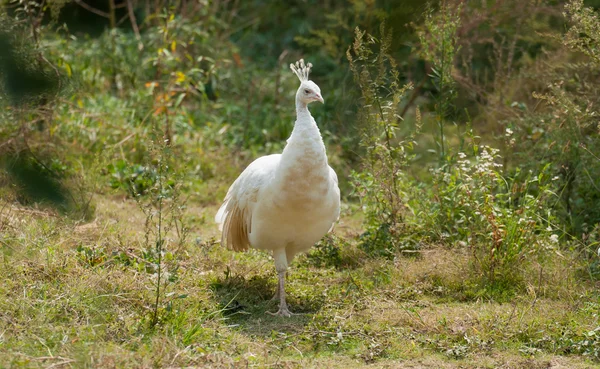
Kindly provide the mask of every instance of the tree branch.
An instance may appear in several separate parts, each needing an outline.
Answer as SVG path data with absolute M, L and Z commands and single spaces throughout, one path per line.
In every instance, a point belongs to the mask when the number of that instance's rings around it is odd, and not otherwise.
M 74 0 L 75 2 L 76 3 L 85 9 L 93 13 L 106 18 L 110 18 L 110 17 L 109 13 L 108 13 L 92 7 L 81 0 Z
M 141 36 L 139 30 L 134 12 L 133 5 L 131 0 L 126 0 L 126 3 L 130 20 L 134 33 L 138 42 L 138 48 L 141 52 L 144 46 L 141 40 Z

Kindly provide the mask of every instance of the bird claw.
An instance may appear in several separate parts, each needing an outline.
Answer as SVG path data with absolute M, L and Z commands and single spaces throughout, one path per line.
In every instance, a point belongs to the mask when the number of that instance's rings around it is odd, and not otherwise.
M 266 311 L 266 313 L 273 316 L 290 317 L 293 315 L 298 315 L 293 313 L 292 313 L 286 308 L 281 308 L 281 306 L 277 312 L 272 312 Z

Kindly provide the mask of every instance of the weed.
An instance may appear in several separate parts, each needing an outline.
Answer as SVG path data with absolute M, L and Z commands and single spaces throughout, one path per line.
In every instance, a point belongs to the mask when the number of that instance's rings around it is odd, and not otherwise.
M 370 254 L 389 254 L 398 248 L 404 207 L 403 194 L 405 178 L 401 170 L 406 167 L 410 159 L 410 151 L 414 144 L 414 135 L 404 140 L 397 138 L 398 125 L 403 120 L 399 113 L 399 105 L 408 90 L 412 88 L 411 84 L 400 87 L 397 64 L 388 51 L 391 45 L 391 34 L 382 22 L 379 40 L 357 28 L 355 32 L 355 40 L 352 48 L 347 51 L 347 57 L 356 82 L 361 90 L 362 98 L 362 108 L 359 113 L 361 125 L 361 146 L 365 151 L 361 171 L 352 173 L 354 190 L 360 199 L 366 218 L 367 230 L 363 237 L 362 243 Z M 375 55 L 372 47 L 379 47 Z
M 152 268 L 153 301 L 151 305 L 149 324 L 152 329 L 172 313 L 174 300 L 184 298 L 186 294 L 179 294 L 172 287 L 178 280 L 178 252 L 185 244 L 188 231 L 183 221 L 183 207 L 180 202 L 180 185 L 175 178 L 176 174 L 173 170 L 175 163 L 173 151 L 170 111 L 179 105 L 184 94 L 175 102 L 171 101 L 171 89 L 179 84 L 183 78 L 177 73 L 173 73 L 167 80 L 152 85 L 152 93 L 156 96 L 153 108 L 154 137 L 162 137 L 158 143 L 151 143 L 151 159 L 146 166 L 142 166 L 142 181 L 146 180 L 148 187 L 142 188 L 149 195 L 148 199 L 143 199 L 140 192 L 135 193 L 136 199 L 146 216 L 145 229 L 145 249 L 142 255 Z M 152 61 L 160 75 L 166 75 L 165 70 L 173 61 L 172 55 L 164 50 Z M 177 41 L 171 39 L 171 26 L 175 15 L 163 15 L 162 40 L 166 47 Z M 131 177 L 130 182 L 136 184 L 137 175 Z M 143 178 L 144 173 L 151 173 L 152 177 Z M 164 122 L 164 127 L 159 127 L 160 122 Z M 132 186 L 133 191 L 141 188 Z
M 151 283 L 154 294 L 151 306 L 149 323 L 152 328 L 165 318 L 174 309 L 172 305 L 176 298 L 182 298 L 186 295 L 177 295 L 173 288 L 178 279 L 178 252 L 186 241 L 188 231 L 183 221 L 182 213 L 183 207 L 180 203 L 179 196 L 179 186 L 173 176 L 175 175 L 170 168 L 170 163 L 172 159 L 169 146 L 164 143 L 153 151 L 156 155 L 151 164 L 156 173 L 156 182 L 146 190 L 146 198 L 138 193 L 135 198 L 146 217 L 145 226 L 145 248 L 141 255 L 151 275 Z M 171 187 L 166 185 L 169 180 L 173 181 L 175 185 Z
M 340 250 L 344 245 L 344 240 L 334 235 L 328 235 L 312 247 L 307 257 L 309 264 L 318 267 L 339 267 L 342 263 L 341 251 Z
M 430 8 L 426 15 L 422 28 L 417 32 L 419 37 L 422 57 L 431 64 L 431 76 L 433 80 L 433 84 L 438 93 L 435 99 L 436 103 L 434 107 L 439 134 L 437 141 L 439 150 L 440 166 L 446 163 L 445 135 L 444 130 L 445 120 L 451 113 L 451 104 L 456 95 L 455 82 L 452 76 L 455 55 L 459 49 L 457 31 L 460 25 L 460 17 L 461 5 L 454 7 L 446 1 L 442 1 L 440 8 L 435 14 Z

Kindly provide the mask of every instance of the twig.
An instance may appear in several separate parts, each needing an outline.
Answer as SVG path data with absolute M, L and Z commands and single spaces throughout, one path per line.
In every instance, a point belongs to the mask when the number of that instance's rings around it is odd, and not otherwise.
M 63 361 L 55 363 L 47 367 L 47 369 L 53 368 L 64 365 L 74 362 L 76 361 L 73 359 L 67 359 Z
M 130 139 L 138 133 L 136 132 L 134 132 L 132 133 L 117 143 L 112 146 L 119 146 L 121 145 Z
M 126 0 L 126 4 L 130 21 L 135 35 L 137 40 L 138 40 L 138 50 L 143 50 L 144 46 L 141 40 L 141 37 L 134 12 L 133 7 L 131 0 Z
M 115 4 L 114 0 L 108 0 L 109 6 L 109 13 L 110 26 L 111 30 L 115 28 L 116 28 L 116 19 L 115 8 Z
M 420 96 L 420 91 L 427 79 L 429 73 L 426 73 L 425 75 L 419 83 L 415 88 L 411 97 L 403 109 L 399 116 L 397 121 L 398 123 L 400 122 L 402 118 L 404 118 L 407 112 L 412 105 L 415 101 Z
M 110 17 L 109 13 L 108 13 L 92 7 L 81 0 L 74 0 L 75 2 L 76 3 L 85 9 L 93 13 L 103 17 L 111 19 L 110 18 Z

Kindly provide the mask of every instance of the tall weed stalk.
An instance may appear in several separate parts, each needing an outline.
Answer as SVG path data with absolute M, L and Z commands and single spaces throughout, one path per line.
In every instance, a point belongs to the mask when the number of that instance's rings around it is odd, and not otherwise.
M 137 194 L 135 198 L 146 217 L 144 234 L 145 248 L 142 254 L 146 263 L 145 270 L 152 275 L 150 289 L 152 293 L 149 306 L 149 323 L 151 327 L 156 326 L 168 313 L 172 312 L 174 299 L 186 297 L 183 295 L 178 295 L 175 290 L 175 285 L 178 279 L 179 262 L 178 256 L 185 244 L 188 231 L 183 218 L 183 212 L 185 208 L 182 204 L 180 189 L 181 185 L 173 168 L 175 162 L 172 149 L 166 140 L 159 143 L 151 143 L 151 157 L 148 168 L 156 173 L 156 182 L 143 194 Z
M 460 15 L 461 6 L 452 7 L 446 1 L 442 1 L 440 8 L 436 13 L 430 8 L 426 14 L 424 23 L 417 33 L 420 41 L 420 56 L 430 64 L 430 76 L 437 93 L 433 97 L 435 101 L 435 119 L 439 134 L 437 141 L 439 152 L 440 165 L 445 165 L 447 158 L 446 138 L 444 128 L 446 117 L 452 113 L 452 102 L 456 95 L 455 84 L 452 74 L 454 59 L 459 47 L 457 31 L 460 25 Z
M 165 21 L 162 27 L 163 42 L 165 46 L 152 62 L 157 71 L 157 81 L 153 82 L 149 91 L 153 96 L 152 118 L 153 128 L 151 132 L 153 138 L 150 144 L 150 161 L 146 164 L 150 172 L 155 173 L 153 184 L 149 187 L 144 196 L 138 193 L 136 198 L 146 216 L 145 229 L 145 258 L 150 262 L 152 274 L 152 286 L 153 292 L 150 318 L 149 322 L 151 327 L 156 326 L 172 310 L 175 299 L 187 297 L 183 295 L 178 295 L 173 287 L 177 280 L 177 273 L 179 268 L 178 255 L 185 243 L 188 232 L 183 220 L 183 207 L 180 195 L 181 182 L 176 172 L 175 148 L 171 123 L 172 109 L 177 108 L 184 96 L 184 92 L 174 102 L 171 98 L 178 86 L 186 77 L 180 72 L 169 73 L 169 65 L 175 57 L 169 52 L 165 51 L 167 47 L 174 51 L 177 42 L 169 32 L 175 16 L 166 14 L 160 17 Z
M 390 56 L 391 33 L 382 23 L 379 39 L 357 28 L 353 45 L 346 53 L 355 81 L 360 89 L 362 98 L 358 119 L 361 135 L 360 145 L 364 152 L 361 169 L 352 174 L 354 188 L 359 197 L 366 214 L 367 231 L 363 236 L 363 245 L 366 250 L 375 254 L 388 254 L 400 244 L 400 230 L 403 219 L 404 202 L 403 191 L 406 179 L 401 170 L 408 165 L 416 131 L 404 139 L 397 136 L 399 125 L 403 120 L 399 110 L 401 102 L 408 90 L 412 89 L 412 84 L 400 85 L 396 61 Z M 420 127 L 420 116 L 417 110 L 417 127 Z

